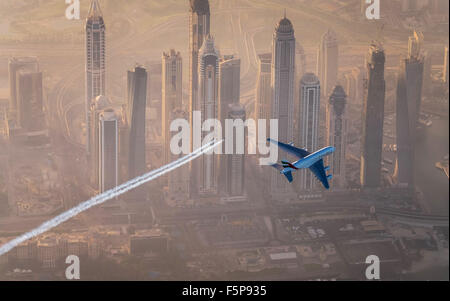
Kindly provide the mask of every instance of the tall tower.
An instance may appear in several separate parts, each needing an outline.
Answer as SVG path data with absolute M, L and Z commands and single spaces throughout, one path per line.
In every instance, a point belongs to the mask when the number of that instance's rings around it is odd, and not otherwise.
M 300 78 L 306 73 L 306 69 L 307 63 L 306 54 L 303 46 L 297 41 L 296 49 L 297 53 L 296 55 L 297 63 L 296 67 L 297 71 L 297 75 L 299 79 Z
M 240 101 L 240 72 L 241 60 L 231 55 L 229 56 L 223 56 L 219 63 L 219 102 L 220 106 L 219 111 L 219 115 L 223 127 L 226 118 L 228 118 L 228 112 L 230 104 L 238 104 Z
M 422 87 L 422 91 L 423 95 L 429 95 L 432 90 L 432 80 L 433 82 L 432 75 L 432 55 L 431 51 L 425 51 L 423 52 L 424 60 L 423 83 Z
M 421 45 L 419 44 L 411 50 L 410 45 L 407 59 L 401 59 L 397 85 L 397 106 L 396 110 L 397 116 L 396 120 L 397 130 L 397 145 L 398 147 L 396 172 L 398 184 L 406 185 L 410 188 L 414 187 L 415 146 L 416 134 L 420 111 L 422 94 L 424 63 L 424 58 L 421 51 Z
M 189 165 L 183 165 L 175 170 L 168 174 L 168 195 L 169 199 L 176 202 L 180 202 L 188 200 L 190 196 L 190 184 Z M 189 114 L 183 110 L 179 108 L 171 112 L 171 120 L 182 119 L 187 120 Z M 181 158 L 184 154 L 175 155 L 169 152 L 169 158 L 171 162 Z M 168 132 L 173 137 L 176 133 L 174 132 Z
M 198 99 L 193 110 L 201 112 L 201 125 L 208 119 L 219 119 L 219 104 L 218 100 L 219 80 L 219 51 L 215 48 L 213 36 L 208 35 L 204 42 L 199 54 L 199 60 L 198 73 L 199 77 L 198 94 Z M 194 170 L 194 174 L 198 179 L 197 190 L 198 194 L 203 196 L 216 195 L 218 191 L 218 181 L 217 158 L 216 154 L 208 154 L 196 160 L 199 168 Z M 208 134 L 202 131 L 201 143 Z
M 226 192 L 227 196 L 234 197 L 243 196 L 245 192 L 245 154 L 238 154 L 234 154 L 224 155 L 226 159 L 226 166 L 220 167 L 226 169 Z M 244 123 L 246 119 L 246 112 L 244 107 L 238 103 L 229 104 L 228 117 L 231 120 L 242 120 Z M 234 143 L 233 149 L 234 149 L 236 153 L 236 143 L 237 139 L 234 139 L 233 143 Z M 244 142 L 245 140 L 246 135 L 244 135 Z
M 190 60 L 189 81 L 189 97 L 190 109 L 191 131 L 192 131 L 193 115 L 192 116 L 198 97 L 198 92 L 199 76 L 198 72 L 199 68 L 199 52 L 205 39 L 210 33 L 210 8 L 208 0 L 190 0 L 190 10 L 189 47 Z M 193 142 L 192 132 L 191 133 L 191 150 L 193 150 Z
M 294 106 L 294 92 L 296 72 L 295 64 L 296 44 L 293 25 L 290 20 L 284 17 L 277 24 L 273 35 L 272 48 L 272 52 L 271 85 L 273 94 L 272 103 L 272 119 L 278 119 L 278 141 L 288 142 L 293 142 L 294 134 L 294 124 L 293 120 Z M 291 193 L 292 189 L 276 170 L 273 169 L 270 189 L 272 198 L 276 199 L 281 198 L 285 198 L 287 194 Z M 278 158 L 283 158 L 286 154 L 281 152 Z
M 141 67 L 135 67 L 133 71 L 128 71 L 128 105 L 127 120 L 129 124 L 129 132 L 128 163 L 128 177 L 131 179 L 143 175 L 146 171 L 146 156 L 145 152 L 146 146 L 145 139 L 146 125 L 146 107 L 147 85 L 147 73 L 145 69 Z M 140 191 L 140 193 L 135 193 L 133 197 L 141 200 L 144 198 L 143 189 L 137 189 L 136 192 Z
M 221 121 L 222 129 L 222 137 L 225 137 L 225 121 L 229 116 L 230 105 L 235 104 L 239 104 L 240 100 L 240 72 L 241 60 L 231 55 L 225 55 L 221 57 L 219 64 L 219 120 Z M 226 169 L 224 168 L 227 164 L 228 156 L 219 156 L 219 187 L 221 193 L 226 189 L 220 189 L 221 188 L 225 188 L 226 184 Z M 221 149 L 225 149 L 223 145 Z
M 113 109 L 106 109 L 99 115 L 99 151 L 99 184 L 100 192 L 104 192 L 117 186 L 119 178 L 118 156 L 119 144 L 118 131 L 119 133 L 119 125 L 118 119 Z
M 443 71 L 443 82 L 448 85 L 449 83 L 449 48 L 447 45 L 445 48 L 444 60 Z
M 318 150 L 319 136 L 319 120 L 321 89 L 320 82 L 317 76 L 312 73 L 306 73 L 302 78 L 300 82 L 300 92 L 299 129 L 300 127 L 299 136 L 299 146 L 311 152 Z M 299 172 L 299 189 L 306 191 L 315 189 L 315 180 L 313 175 L 309 171 L 303 170 Z
M 360 174 L 361 180 L 361 185 L 366 188 L 376 188 L 380 186 L 381 176 L 382 145 L 383 141 L 384 106 L 385 98 L 385 84 L 384 73 L 385 55 L 381 45 L 372 44 L 369 49 L 369 55 L 367 59 L 367 81 L 365 85 L 365 93 L 363 102 L 362 121 L 361 161 L 361 170 Z
M 199 52 L 205 39 L 210 33 L 210 8 L 208 0 L 190 0 L 189 31 L 189 52 L 190 58 L 189 81 L 189 115 L 191 131 L 191 151 L 194 151 L 194 140 L 193 131 L 194 129 L 193 118 L 194 111 L 200 110 L 197 106 L 198 102 L 199 68 Z M 191 179 L 190 194 L 193 196 L 197 195 L 200 183 L 198 182 L 199 166 L 198 162 L 191 162 L 190 166 L 191 170 Z
M 333 187 L 340 188 L 346 188 L 346 150 L 347 130 L 348 128 L 347 123 L 348 121 L 346 111 L 347 100 L 343 87 L 337 84 L 331 95 L 327 104 L 327 145 L 335 147 L 335 151 L 332 156 L 328 158 L 333 176 L 333 180 L 334 182 Z
M 322 36 L 320 45 L 318 50 L 317 69 L 317 74 L 321 83 L 322 87 L 322 92 L 323 96 L 327 97 L 333 90 L 337 82 L 338 76 L 338 41 L 335 32 L 330 29 Z
M 106 95 L 106 64 L 105 25 L 102 13 L 99 5 L 98 0 L 92 0 L 91 3 L 85 27 L 86 33 L 86 85 L 85 113 L 87 140 L 87 153 L 91 152 L 90 140 L 91 127 L 89 113 L 91 102 L 94 98 L 100 95 Z
M 16 84 L 17 92 L 16 90 L 17 110 L 17 123 L 24 129 L 29 132 L 45 130 L 45 116 L 43 108 L 43 89 L 42 72 L 36 72 L 21 70 L 16 75 Z
M 99 142 L 100 140 L 99 136 L 100 114 L 108 107 L 110 102 L 106 96 L 100 95 L 95 98 L 91 103 L 90 112 L 90 116 L 91 132 L 89 136 L 91 140 L 90 143 L 91 147 L 91 151 L 89 156 L 90 160 L 91 170 L 91 183 L 95 189 L 101 189 L 99 185 L 100 181 L 99 180 L 100 171 L 99 170 L 100 162 L 99 164 L 100 152 L 100 146 Z
M 21 71 L 26 72 L 30 72 L 35 73 L 39 71 L 39 65 L 36 57 L 14 57 L 9 60 L 8 68 L 9 74 L 10 93 L 9 114 L 10 118 L 16 119 L 17 117 L 18 104 L 17 95 L 17 76 Z
M 164 163 L 167 164 L 170 160 L 170 139 L 171 135 L 170 133 L 171 113 L 176 109 L 182 109 L 182 58 L 180 53 L 172 49 L 169 53 L 163 53 L 162 62 L 162 132 L 164 143 Z
M 271 119 L 272 103 L 272 97 L 273 97 L 271 85 L 271 71 L 272 53 L 265 53 L 258 56 L 259 60 L 257 85 L 256 90 L 256 95 L 255 110 L 256 120 L 261 119 L 266 120 L 266 135 L 269 135 L 269 120 Z

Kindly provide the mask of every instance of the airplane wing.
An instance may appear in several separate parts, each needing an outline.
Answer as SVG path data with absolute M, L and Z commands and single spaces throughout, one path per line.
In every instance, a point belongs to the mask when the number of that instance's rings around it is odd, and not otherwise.
M 329 189 L 330 188 L 329 184 L 328 177 L 325 170 L 324 165 L 323 159 L 320 159 L 320 160 L 311 166 L 310 169 L 316 177 L 323 185 L 326 189 Z
M 280 142 L 274 140 L 269 138 L 268 141 L 275 144 L 280 148 L 285 151 L 301 159 L 309 155 L 311 154 L 307 151 L 299 148 L 297 148 L 291 145 Z

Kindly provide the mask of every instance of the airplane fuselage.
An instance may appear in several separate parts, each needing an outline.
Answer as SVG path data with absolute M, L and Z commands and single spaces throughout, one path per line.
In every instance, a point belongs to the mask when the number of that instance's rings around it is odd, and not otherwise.
M 301 169 L 308 168 L 315 163 L 324 157 L 334 152 L 336 148 L 332 147 L 326 147 L 324 148 L 311 154 L 304 158 L 300 159 L 292 164 L 294 168 L 291 169 Z

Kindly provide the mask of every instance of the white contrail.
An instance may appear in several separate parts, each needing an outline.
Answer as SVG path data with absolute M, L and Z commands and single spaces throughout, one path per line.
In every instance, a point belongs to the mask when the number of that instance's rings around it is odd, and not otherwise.
M 212 142 L 198 149 L 186 156 L 144 175 L 133 179 L 116 187 L 94 197 L 42 224 L 38 227 L 12 240 L 0 247 L 0 256 L 8 252 L 23 242 L 46 232 L 85 211 L 123 194 L 146 183 L 164 175 L 188 163 L 220 145 L 223 141 Z

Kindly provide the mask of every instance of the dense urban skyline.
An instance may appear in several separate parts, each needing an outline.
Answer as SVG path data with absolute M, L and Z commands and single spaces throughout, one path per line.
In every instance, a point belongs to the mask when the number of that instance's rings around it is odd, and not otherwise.
M 325 17 L 319 11 L 333 12 L 333 6 L 295 2 L 285 10 L 276 0 L 265 3 L 192 0 L 172 8 L 174 16 L 150 6 L 154 3 L 127 3 L 121 12 L 112 1 L 92 0 L 83 10 L 85 20 L 75 26 L 83 35 L 57 40 L 62 46 L 43 47 L 48 42 L 7 42 L 0 21 L 0 133 L 0 176 L 0 226 L 5 236 L 0 236 L 0 247 L 14 237 L 95 196 L 154 170 L 172 168 L 171 172 L 85 212 L 52 230 L 22 243 L 0 258 L 0 279 L 17 278 L 15 267 L 33 270 L 25 278 L 40 279 L 47 270 L 57 279 L 61 261 L 71 254 L 90 259 L 94 268 L 102 257 L 124 268 L 122 275 L 106 275 L 92 268 L 91 276 L 97 279 L 136 277 L 140 279 L 228 279 L 238 270 L 249 280 L 259 272 L 265 280 L 332 279 L 365 279 L 363 263 L 370 254 L 380 256 L 384 279 L 406 279 L 415 275 L 419 264 L 439 271 L 436 278 L 448 279 L 448 214 L 432 207 L 431 202 L 448 191 L 448 146 L 443 145 L 442 129 L 429 134 L 438 125 L 448 125 L 448 40 L 448 30 L 440 26 L 449 22 L 440 0 L 392 1 L 386 22 L 364 19 L 365 1 L 348 0 L 356 3 Z M 259 165 L 260 154 L 248 154 L 247 147 L 262 134 L 260 127 L 254 134 L 250 125 L 244 129 L 245 153 L 236 153 L 238 140 L 233 141 L 233 154 L 206 154 L 174 170 L 172 162 L 183 159 L 183 154 L 174 154 L 170 143 L 180 135 L 170 127 L 175 119 L 188 123 L 191 153 L 210 135 L 208 121 L 219 120 L 222 140 L 228 135 L 225 120 L 233 121 L 266 120 L 266 135 L 270 132 L 269 119 L 278 121 L 278 140 L 311 153 L 330 145 L 336 151 L 324 161 L 331 189 L 326 191 L 310 170 L 300 170 L 291 184 L 273 167 Z M 75 66 L 63 65 L 57 53 L 69 57 L 81 47 L 84 55 L 73 55 Z M 426 250 L 424 244 L 440 264 L 432 264 L 426 255 L 412 256 Z M 280 151 L 276 162 L 293 160 L 289 154 Z M 163 16 L 153 21 L 142 17 L 150 12 Z M 140 266 L 131 268 L 126 258 L 133 258 Z M 195 118 L 199 117 L 200 135 L 196 135 Z M 439 148 L 432 156 L 426 147 Z M 2 86 L 8 89 L 3 102 Z M 37 48 L 20 46 L 35 43 Z M 426 226 L 416 225 L 418 219 Z M 271 272 L 281 268 L 281 274 Z

